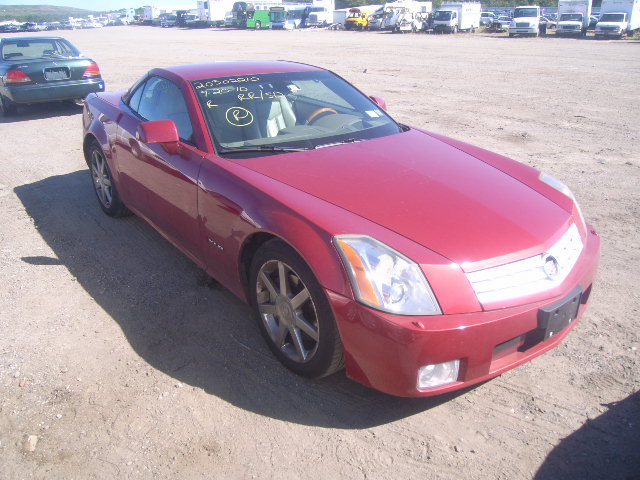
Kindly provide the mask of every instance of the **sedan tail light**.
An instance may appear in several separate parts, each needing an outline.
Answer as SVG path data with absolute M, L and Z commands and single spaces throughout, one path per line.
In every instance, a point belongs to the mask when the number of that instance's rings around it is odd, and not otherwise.
M 99 67 L 96 63 L 91 63 L 85 70 L 85 71 L 82 76 L 84 78 L 98 77 L 102 75 L 101 74 Z
M 5 83 L 21 83 L 32 82 L 32 80 L 27 74 L 20 70 L 16 69 L 11 69 L 6 72 L 5 79 Z

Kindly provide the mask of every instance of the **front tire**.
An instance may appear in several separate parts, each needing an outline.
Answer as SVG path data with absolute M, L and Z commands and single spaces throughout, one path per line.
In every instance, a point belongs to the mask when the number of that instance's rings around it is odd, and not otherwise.
M 255 28 L 256 30 L 260 30 L 261 28 L 261 23 L 260 21 L 256 21 L 255 24 Z
M 331 308 L 322 288 L 305 262 L 294 250 L 279 240 L 272 240 L 263 245 L 256 253 L 250 266 L 250 290 L 251 302 L 256 312 L 260 330 L 271 350 L 281 363 L 298 375 L 309 378 L 320 378 L 331 374 L 344 367 L 341 341 Z
M 94 190 L 98 199 L 101 209 L 108 215 L 114 217 L 120 217 L 130 215 L 131 213 L 121 200 L 104 154 L 102 150 L 96 143 L 92 143 L 89 149 L 88 162 Z

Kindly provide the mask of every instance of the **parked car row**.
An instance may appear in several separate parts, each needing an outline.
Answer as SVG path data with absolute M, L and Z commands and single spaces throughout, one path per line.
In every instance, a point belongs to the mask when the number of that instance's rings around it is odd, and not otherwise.
M 11 23 L 3 25 L 0 25 L 0 33 L 36 32 L 44 31 L 67 30 L 97 28 L 116 25 L 114 22 L 104 22 L 96 20 L 80 20 L 70 21 L 57 21 L 38 23 L 32 22 L 28 22 L 21 24 Z

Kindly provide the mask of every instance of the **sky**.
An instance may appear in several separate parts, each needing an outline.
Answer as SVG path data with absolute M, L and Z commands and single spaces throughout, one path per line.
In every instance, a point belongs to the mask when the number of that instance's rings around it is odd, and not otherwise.
M 171 6 L 188 8 L 189 9 L 197 7 L 197 0 L 0 0 L 0 5 L 49 5 L 73 7 L 97 11 L 109 11 L 124 8 L 135 8 L 148 5 L 153 6 Z

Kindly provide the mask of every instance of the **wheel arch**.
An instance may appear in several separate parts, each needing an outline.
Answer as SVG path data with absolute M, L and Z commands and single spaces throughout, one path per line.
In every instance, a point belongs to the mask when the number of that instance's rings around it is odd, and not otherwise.
M 99 141 L 93 133 L 90 132 L 85 135 L 83 142 L 83 153 L 85 161 L 89 166 L 89 151 L 91 144 L 95 144 L 102 147 Z
M 334 250 L 333 245 L 312 229 L 308 225 L 304 226 L 299 221 L 288 222 L 289 227 L 287 232 L 263 231 L 258 231 L 251 234 L 245 239 L 240 248 L 238 259 L 239 276 L 245 298 L 249 299 L 250 272 L 252 260 L 256 253 L 264 244 L 275 240 L 281 242 L 295 252 L 309 268 L 322 288 L 332 290 L 344 295 L 350 295 L 351 291 L 350 284 L 338 255 Z

